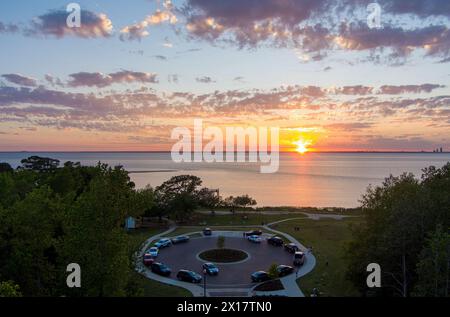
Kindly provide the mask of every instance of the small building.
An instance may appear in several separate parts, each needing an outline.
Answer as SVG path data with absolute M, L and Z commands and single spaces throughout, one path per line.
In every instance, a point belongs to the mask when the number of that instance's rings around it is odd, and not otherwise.
M 125 229 L 128 230 L 132 229 L 136 229 L 136 220 L 135 218 L 130 216 L 125 219 Z

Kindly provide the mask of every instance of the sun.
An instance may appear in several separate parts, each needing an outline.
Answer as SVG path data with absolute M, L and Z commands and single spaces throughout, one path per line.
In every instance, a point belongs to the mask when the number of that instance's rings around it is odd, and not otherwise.
M 301 139 L 293 143 L 296 145 L 296 151 L 301 154 L 303 154 L 309 151 L 308 146 L 311 145 L 311 141 L 306 141 Z

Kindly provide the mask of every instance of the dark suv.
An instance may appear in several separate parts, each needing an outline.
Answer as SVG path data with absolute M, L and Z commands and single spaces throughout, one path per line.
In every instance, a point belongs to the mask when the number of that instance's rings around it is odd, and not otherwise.
M 251 274 L 251 278 L 252 282 L 262 282 L 267 281 L 271 279 L 268 273 L 264 271 L 258 271 Z
M 186 270 L 180 270 L 177 274 L 177 278 L 182 281 L 193 283 L 200 283 L 202 280 L 202 276 L 197 273 L 192 271 Z
M 295 252 L 300 250 L 298 246 L 293 243 L 289 243 L 284 245 L 284 249 L 290 253 L 295 254 Z
M 206 236 L 211 236 L 212 234 L 212 230 L 210 228 L 207 228 L 203 229 L 203 235 Z
M 258 235 L 258 236 L 262 235 L 262 231 L 260 230 L 251 230 L 253 231 L 248 231 L 243 234 L 246 236 L 246 237 L 254 235 Z
M 288 275 L 292 273 L 293 273 L 294 269 L 293 267 L 286 265 L 279 265 L 277 268 L 278 276 L 281 277 Z
M 267 239 L 268 244 L 270 244 L 276 246 L 282 246 L 284 242 L 283 243 L 283 239 L 277 236 L 274 236 Z
M 178 236 L 172 239 L 171 238 L 172 244 L 176 244 L 181 243 L 188 242 L 190 238 L 188 237 L 190 236 L 181 235 L 183 236 Z
M 161 263 L 157 262 L 155 262 L 151 264 L 151 271 L 156 274 L 164 276 L 170 276 L 171 272 L 171 269 L 165 265 Z

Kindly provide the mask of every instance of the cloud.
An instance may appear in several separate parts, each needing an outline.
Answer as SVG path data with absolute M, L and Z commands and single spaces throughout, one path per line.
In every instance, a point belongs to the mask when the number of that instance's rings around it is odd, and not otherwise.
M 334 38 L 334 42 L 342 49 L 359 51 L 366 50 L 372 50 L 383 47 L 392 49 L 397 56 L 405 56 L 409 55 L 416 49 L 422 49 L 426 51 L 426 55 L 433 56 L 445 56 L 449 54 L 450 48 L 450 31 L 448 27 L 443 25 L 434 25 L 421 28 L 407 29 L 396 27 L 387 26 L 380 29 L 369 29 L 367 24 L 361 23 L 356 24 L 341 24 L 339 35 Z
M 372 93 L 374 89 L 375 88 L 371 87 L 360 85 L 357 85 L 353 86 L 348 86 L 338 87 L 332 90 L 335 94 L 350 95 L 367 95 Z
M 382 6 L 384 11 L 391 13 L 398 14 L 413 14 L 420 17 L 441 16 L 450 16 L 450 4 L 448 1 L 436 0 L 410 0 L 406 1 L 398 0 L 379 0 L 378 3 Z
M 156 59 L 157 59 L 161 61 L 167 61 L 168 59 L 166 56 L 162 55 L 156 55 L 152 56 Z
M 203 76 L 201 77 L 197 77 L 195 80 L 200 83 L 214 83 L 217 82 L 210 77 L 208 76 Z
M 407 1 L 388 0 L 379 1 L 388 16 L 384 19 L 383 29 L 370 29 L 366 22 L 365 10 L 368 3 L 374 1 L 344 0 L 339 1 L 323 0 L 312 1 L 308 0 L 285 1 L 269 0 L 228 1 L 210 0 L 188 0 L 183 12 L 186 18 L 186 30 L 191 37 L 225 45 L 232 45 L 242 48 L 256 48 L 262 46 L 297 48 L 303 61 L 320 60 L 326 57 L 330 51 L 338 50 L 376 52 L 387 57 L 387 61 L 398 63 L 416 51 L 424 51 L 426 56 L 437 57 L 448 57 L 450 53 L 450 33 L 448 25 L 448 17 L 449 4 L 442 5 L 442 1 L 434 0 L 429 4 L 419 0 Z M 417 15 L 407 28 L 398 15 L 408 15 Z M 446 17 L 447 21 L 437 20 L 436 16 Z M 356 16 L 355 12 L 365 12 Z
M 87 86 L 88 87 L 105 87 L 111 85 L 115 83 L 130 83 L 134 82 L 145 83 L 157 83 L 157 75 L 152 73 L 136 72 L 124 70 L 118 72 L 107 74 L 96 72 L 81 72 L 68 75 L 72 79 L 68 82 L 68 86 L 73 87 Z
M 168 82 L 171 83 L 177 83 L 175 84 L 179 83 L 179 75 L 177 74 L 169 74 L 168 77 Z
M 61 38 L 67 36 L 74 36 L 82 38 L 89 38 L 108 37 L 112 34 L 113 26 L 111 20 L 104 14 L 99 14 L 86 10 L 81 10 L 81 27 L 68 27 L 67 22 L 68 13 L 64 10 L 53 10 L 34 19 L 30 28 L 25 31 L 26 35 L 37 36 L 52 36 L 57 38 Z
M 172 24 L 176 24 L 178 20 L 175 14 L 172 12 L 173 8 L 171 1 L 164 1 L 163 5 L 165 10 L 156 10 L 156 12 L 148 16 L 143 20 L 137 23 L 127 26 L 123 27 L 120 31 L 120 40 L 125 41 L 132 41 L 136 40 L 139 41 L 143 38 L 149 36 L 148 27 L 161 24 L 165 22 Z
M 18 74 L 3 74 L 1 76 L 10 82 L 18 85 L 25 86 L 33 87 L 37 86 L 37 83 L 35 79 Z
M 20 29 L 18 25 L 10 23 L 8 24 L 6 24 L 0 21 L 0 33 L 17 33 Z
M 436 89 L 445 87 L 444 85 L 432 84 L 424 84 L 420 85 L 400 85 L 402 86 L 385 85 L 381 86 L 378 92 L 380 94 L 392 94 L 417 93 L 423 93 L 421 92 L 429 93 Z
M 328 129 L 335 130 L 343 130 L 348 131 L 365 129 L 373 127 L 373 123 L 361 122 L 352 122 L 350 123 L 335 123 L 326 125 L 324 126 Z

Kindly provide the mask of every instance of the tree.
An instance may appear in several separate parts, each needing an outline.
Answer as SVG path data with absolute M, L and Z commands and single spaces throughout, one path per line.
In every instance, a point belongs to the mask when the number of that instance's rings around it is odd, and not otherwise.
M 438 225 L 437 229 L 433 232 L 427 240 L 424 248 L 421 253 L 420 260 L 417 266 L 418 282 L 415 288 L 414 295 L 428 297 L 449 297 L 449 282 L 450 272 L 449 268 L 450 260 L 450 234 L 444 231 L 441 225 Z
M 225 237 L 223 236 L 219 236 L 217 240 L 217 248 L 219 249 L 223 249 L 225 245 Z
M 222 201 L 221 197 L 218 192 L 218 190 L 214 190 L 207 188 L 203 188 L 197 194 L 198 198 L 198 202 L 201 207 L 208 208 L 213 212 L 214 212 L 216 208 L 220 205 Z
M 268 272 L 268 274 L 271 279 L 275 279 L 278 278 L 277 264 L 275 263 L 274 263 L 269 267 Z
M 442 224 L 443 228 L 448 228 L 450 217 L 450 162 L 439 169 L 432 167 L 424 170 L 421 180 L 416 179 L 412 174 L 404 174 L 398 177 L 388 177 L 381 186 L 369 187 L 362 200 L 362 206 L 364 213 L 364 221 L 363 225 L 353 230 L 353 240 L 349 245 L 347 252 L 348 266 L 347 276 L 360 290 L 363 295 L 371 291 L 367 288 L 366 281 L 367 274 L 366 268 L 369 263 L 377 263 L 381 266 L 382 276 L 382 288 L 377 292 L 380 294 L 396 296 L 409 296 L 420 278 L 420 273 L 417 269 L 418 263 L 423 260 L 422 251 L 427 242 L 427 236 L 436 229 L 437 224 Z
M 64 254 L 67 263 L 77 263 L 81 266 L 83 278 L 83 287 L 79 289 L 71 289 L 71 294 L 75 295 L 98 296 L 124 296 L 130 278 L 129 273 L 130 261 L 127 236 L 122 227 L 125 218 L 130 215 L 136 215 L 144 211 L 141 197 L 137 197 L 129 181 L 128 173 L 120 167 L 111 168 L 102 164 L 97 167 L 100 173 L 91 182 L 85 192 L 82 193 L 74 203 L 67 218 L 67 235 L 64 245 Z
M 223 204 L 228 208 L 229 208 L 231 213 L 234 214 L 235 214 L 236 205 L 235 202 L 235 197 L 233 196 L 229 196 L 224 199 Z
M 243 196 L 238 196 L 234 198 L 234 204 L 239 207 L 244 208 L 248 206 L 253 206 L 257 204 L 256 200 L 247 195 L 241 195 Z
M 155 207 L 162 213 L 169 213 L 174 215 L 179 220 L 188 217 L 195 209 L 198 205 L 198 188 L 203 183 L 199 177 L 191 175 L 181 175 L 173 177 L 159 186 L 155 188 L 155 197 L 156 203 Z
M 10 164 L 2 162 L 0 162 L 0 173 L 7 173 L 7 172 L 9 173 L 14 171 L 14 170 L 11 166 Z
M 28 157 L 28 158 L 21 160 L 23 170 L 24 169 L 33 170 L 39 172 L 46 172 L 53 171 L 58 167 L 60 162 L 59 160 L 45 157 L 33 156 Z
M 7 281 L 5 282 L 0 282 L 0 297 L 22 297 L 22 294 L 21 294 L 19 285 L 18 285 L 11 281 Z
M 231 196 L 227 197 L 223 202 L 223 204 L 229 208 L 230 208 L 230 210 L 234 215 L 236 208 L 240 207 L 244 208 L 248 206 L 252 206 L 257 204 L 256 200 L 247 195 L 244 195 L 240 196 L 236 196 L 238 197 Z

